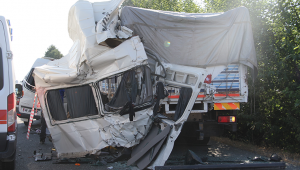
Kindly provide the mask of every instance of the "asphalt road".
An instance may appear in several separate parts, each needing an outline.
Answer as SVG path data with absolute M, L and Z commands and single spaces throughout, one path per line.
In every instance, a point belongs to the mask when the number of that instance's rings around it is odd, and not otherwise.
M 26 139 L 27 128 L 19 118 L 18 120 L 18 136 L 16 162 L 16 170 L 50 170 L 54 169 L 59 170 L 92 170 L 96 169 L 99 170 L 114 169 L 112 170 L 138 169 L 134 167 L 130 167 L 126 166 L 126 162 L 110 163 L 106 165 L 98 166 L 93 166 L 90 164 L 81 164 L 76 167 L 75 163 L 69 164 L 53 164 L 56 160 L 54 156 L 51 161 L 39 161 L 35 162 L 34 154 L 34 150 L 41 153 L 50 153 L 53 146 L 51 142 L 47 138 L 45 144 L 39 144 L 39 135 L 33 132 L 31 132 L 29 140 Z M 176 144 L 166 164 L 169 165 L 173 165 L 182 164 L 184 161 L 185 153 L 189 150 L 193 151 L 201 158 L 206 159 L 209 164 L 224 163 L 237 163 L 249 160 L 248 156 L 249 157 L 260 156 L 250 152 L 239 149 L 214 141 L 210 141 L 207 146 L 187 145 L 183 144 L 177 145 Z M 34 120 L 32 127 L 32 129 L 39 128 L 40 126 L 40 120 Z M 291 165 L 287 165 L 287 170 L 293 170 L 300 169 L 300 167 L 296 167 Z

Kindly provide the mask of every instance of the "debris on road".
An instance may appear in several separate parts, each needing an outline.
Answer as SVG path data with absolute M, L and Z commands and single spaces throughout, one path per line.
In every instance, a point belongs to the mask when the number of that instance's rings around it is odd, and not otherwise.
M 252 158 L 251 161 L 259 161 L 264 162 L 268 161 L 268 160 L 262 157 L 258 157 L 256 156 Z
M 187 153 L 186 153 L 184 165 L 191 165 L 200 164 L 204 164 L 201 159 L 201 158 L 196 155 L 193 151 L 189 150 L 188 151 Z
M 76 163 L 85 164 L 92 164 L 90 163 L 95 162 L 95 159 L 91 158 L 86 158 L 80 157 L 82 158 L 67 158 L 59 159 L 52 163 L 55 164 L 72 164 Z
M 38 153 L 35 151 L 34 150 L 34 155 L 35 161 L 47 161 L 52 160 L 52 152 L 50 153 Z
M 281 157 L 276 154 L 272 154 L 270 158 L 269 157 L 269 161 L 279 162 L 283 159 Z

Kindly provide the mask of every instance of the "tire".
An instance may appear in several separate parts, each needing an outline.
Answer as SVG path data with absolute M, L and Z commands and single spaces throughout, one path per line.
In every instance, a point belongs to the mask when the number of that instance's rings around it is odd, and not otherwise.
M 201 145 L 207 145 L 210 140 L 210 137 L 204 137 L 204 139 L 202 140 L 198 140 L 198 144 Z
M 197 122 L 188 122 L 186 123 L 185 123 L 182 129 L 180 134 L 176 140 L 178 144 L 193 145 L 207 145 L 210 139 L 210 136 L 204 134 L 204 138 L 203 140 L 199 140 L 200 134 L 198 130 L 199 130 L 199 123 Z
M 29 125 L 30 118 L 29 117 L 27 122 L 24 121 L 24 125 L 27 126 Z
M 2 162 L 2 164 L 3 170 L 14 170 L 15 168 L 15 160 L 11 161 L 13 162 Z

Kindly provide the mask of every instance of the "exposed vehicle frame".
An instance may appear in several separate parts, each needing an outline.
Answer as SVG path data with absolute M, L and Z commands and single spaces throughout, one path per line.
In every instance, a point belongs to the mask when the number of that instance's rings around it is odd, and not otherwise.
M 135 163 L 141 169 L 148 167 L 153 169 L 157 166 L 162 166 L 168 158 L 173 148 L 175 141 L 180 134 L 184 124 L 190 121 L 197 124 L 199 129 L 197 138 L 203 140 L 208 132 L 203 129 L 209 121 L 217 125 L 226 125 L 235 131 L 236 127 L 235 113 L 231 114 L 217 112 L 211 113 L 213 107 L 217 108 L 217 103 L 247 102 L 248 88 L 246 81 L 246 66 L 256 67 L 256 58 L 248 10 L 244 8 L 238 8 L 223 14 L 210 14 L 211 23 L 216 30 L 220 27 L 226 36 L 218 35 L 219 29 L 215 32 L 200 21 L 207 23 L 209 15 L 186 14 L 158 11 L 129 7 L 124 7 L 119 15 L 119 7 L 123 1 L 117 0 L 91 3 L 87 1 L 78 1 L 70 8 L 68 24 L 69 34 L 74 43 L 68 54 L 61 59 L 50 62 L 34 69 L 34 77 L 37 91 L 46 122 L 59 158 L 73 158 L 93 154 L 98 155 L 102 149 L 108 146 L 133 148 L 131 157 L 128 161 L 128 165 Z M 221 89 L 210 83 L 208 79 L 215 80 L 224 70 L 230 70 L 233 64 L 238 69 L 238 96 L 233 97 L 227 92 L 233 88 L 227 88 L 229 78 L 225 80 L 225 94 Z M 208 42 L 191 49 L 181 45 L 191 40 L 184 35 L 185 28 L 197 26 L 201 30 L 193 38 Z M 171 93 L 170 88 L 175 88 L 179 93 L 178 99 L 170 100 Z M 207 37 L 203 37 L 203 31 L 207 31 L 208 35 L 212 35 L 221 42 L 209 41 Z M 203 107 L 197 110 L 193 109 L 196 103 L 201 103 Z M 170 112 L 170 104 L 176 104 L 176 109 Z M 211 50 L 200 55 L 196 53 L 200 50 Z M 164 42 L 165 34 L 173 41 Z M 190 113 L 197 114 L 194 120 Z M 190 52 L 189 56 L 180 50 Z M 229 36 L 237 34 L 237 29 L 240 36 Z M 196 17 L 200 23 L 194 22 Z M 220 44 L 226 46 L 221 49 Z M 225 96 L 218 99 L 218 95 Z M 203 114 L 210 114 L 208 118 Z M 190 61 L 197 61 L 196 64 Z

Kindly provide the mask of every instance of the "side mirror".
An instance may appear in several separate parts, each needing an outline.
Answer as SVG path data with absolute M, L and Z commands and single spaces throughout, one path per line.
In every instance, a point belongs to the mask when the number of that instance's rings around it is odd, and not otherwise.
M 20 84 L 16 84 L 15 86 L 15 90 L 17 98 L 19 98 L 23 97 L 23 86 Z

